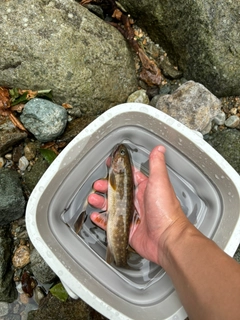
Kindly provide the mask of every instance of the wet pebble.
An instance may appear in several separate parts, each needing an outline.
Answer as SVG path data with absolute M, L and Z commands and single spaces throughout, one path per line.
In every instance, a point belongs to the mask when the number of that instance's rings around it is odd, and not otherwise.
M 147 94 L 146 91 L 147 90 L 141 89 L 139 90 L 138 90 L 134 92 L 128 97 L 127 101 L 128 103 L 131 102 L 140 103 L 149 104 L 149 99 Z
M 20 145 L 16 147 L 13 149 L 12 158 L 13 162 L 18 163 L 19 161 L 19 160 L 23 154 L 23 147 L 21 143 Z
M 224 125 L 226 118 L 226 114 L 222 111 L 220 112 L 214 117 L 213 122 L 218 125 Z
M 33 160 L 36 156 L 37 148 L 36 144 L 32 142 L 29 142 L 24 148 L 24 154 L 27 160 L 29 161 Z
M 36 139 L 42 142 L 52 141 L 53 140 L 62 134 L 66 126 L 68 117 L 66 109 L 61 106 L 54 103 L 50 101 L 38 98 L 35 98 L 26 103 L 22 113 L 20 117 L 21 121 L 26 128 L 34 135 Z
M 9 153 L 5 154 L 5 159 L 10 160 L 12 160 L 12 153 Z
M 22 156 L 19 160 L 18 166 L 20 170 L 21 172 L 22 170 L 22 172 L 26 170 L 29 164 L 29 163 L 28 159 L 24 156 Z
M 240 118 L 238 116 L 234 115 L 231 116 L 225 121 L 225 125 L 230 128 L 235 128 L 239 125 L 240 121 Z
M 22 268 L 27 265 L 30 261 L 30 250 L 28 246 L 24 245 L 20 245 L 16 250 L 14 253 L 12 260 L 13 266 L 16 268 Z

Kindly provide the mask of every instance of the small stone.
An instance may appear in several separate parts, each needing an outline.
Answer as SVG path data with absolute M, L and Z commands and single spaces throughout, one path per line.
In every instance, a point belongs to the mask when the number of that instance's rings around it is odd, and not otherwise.
M 5 163 L 5 159 L 2 157 L 0 157 L 0 168 L 2 168 L 3 167 Z
M 34 299 L 38 305 L 39 305 L 41 301 L 45 296 L 45 295 L 42 289 L 40 288 L 42 287 L 36 286 L 36 288 L 34 290 Z
M 236 115 L 238 111 L 238 108 L 235 107 L 231 109 L 230 112 L 232 115 Z
M 28 143 L 24 148 L 24 152 L 25 156 L 26 157 L 28 161 L 35 159 L 36 155 L 36 151 L 37 151 L 36 145 L 32 142 Z
M 30 261 L 30 251 L 29 247 L 25 246 L 19 246 L 15 252 L 14 251 L 14 255 L 12 259 L 12 264 L 13 262 L 14 267 L 18 268 L 22 268 L 27 265 Z
M 21 145 L 18 146 L 13 149 L 13 154 L 12 158 L 13 162 L 18 163 L 19 160 L 23 154 L 23 146 Z
M 235 128 L 239 125 L 240 121 L 240 118 L 238 116 L 234 115 L 232 116 L 231 116 L 225 121 L 225 125 L 230 128 Z
M 159 94 L 155 96 L 151 99 L 150 104 L 151 106 L 156 107 L 156 105 L 158 101 L 161 96 L 160 94 Z
M 12 160 L 12 154 L 11 153 L 8 153 L 5 155 L 5 159 L 10 160 Z
M 25 156 L 22 156 L 19 160 L 18 166 L 21 171 L 25 171 L 27 168 L 29 164 L 29 162 Z
M 226 118 L 226 114 L 222 111 L 220 111 L 214 118 L 213 120 L 215 124 L 219 125 L 223 125 L 225 122 Z
M 146 93 L 146 90 L 141 89 L 139 90 L 138 90 L 134 92 L 128 97 L 127 102 L 129 102 L 140 103 L 149 104 L 149 99 Z
M 50 101 L 38 98 L 34 98 L 26 103 L 22 113 L 20 117 L 21 121 L 26 128 L 34 135 L 36 139 L 42 142 L 52 141 L 63 133 L 65 129 L 67 122 L 67 118 L 68 118 L 66 109 L 61 106 L 54 103 Z

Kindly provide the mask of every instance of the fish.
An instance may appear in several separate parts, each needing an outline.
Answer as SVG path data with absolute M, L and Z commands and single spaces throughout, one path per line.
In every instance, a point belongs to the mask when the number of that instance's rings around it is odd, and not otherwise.
M 132 167 L 129 153 L 127 147 L 123 144 L 119 144 L 112 153 L 108 179 L 108 207 L 107 230 L 106 228 L 107 236 L 107 241 L 106 262 L 110 264 L 115 263 L 116 267 L 127 267 L 129 239 L 130 226 L 133 218 L 134 208 L 134 185 L 133 180 Z

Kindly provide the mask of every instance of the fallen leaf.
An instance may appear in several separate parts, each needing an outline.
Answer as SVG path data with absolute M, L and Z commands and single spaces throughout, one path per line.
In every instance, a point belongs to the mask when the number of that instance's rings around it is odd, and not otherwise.
M 73 108 L 70 104 L 66 103 L 63 103 L 62 106 L 66 109 L 72 109 Z
M 51 294 L 60 300 L 60 301 L 65 302 L 67 300 L 68 296 L 68 294 L 65 289 L 61 282 L 57 284 L 50 289 Z
M 54 161 L 57 156 L 55 152 L 51 150 L 47 149 L 40 148 L 39 150 L 41 154 L 48 163 L 50 164 Z
M 112 15 L 112 17 L 118 19 L 116 20 L 121 20 L 122 14 L 122 13 L 119 9 L 115 9 Z
M 12 112 L 10 112 L 9 117 L 9 118 L 15 126 L 24 131 L 27 132 L 27 130 L 18 119 L 14 116 Z
M 140 48 L 139 49 L 138 54 L 142 64 L 142 70 L 140 74 L 140 78 L 150 86 L 155 85 L 160 85 L 161 83 L 162 77 L 160 69 L 158 67 L 154 61 L 148 58 L 144 51 Z
M 22 94 L 27 93 L 26 98 L 28 100 L 32 99 L 36 97 L 38 93 L 38 91 L 26 90 L 22 90 L 20 89 L 18 90 L 20 95 L 24 95 Z

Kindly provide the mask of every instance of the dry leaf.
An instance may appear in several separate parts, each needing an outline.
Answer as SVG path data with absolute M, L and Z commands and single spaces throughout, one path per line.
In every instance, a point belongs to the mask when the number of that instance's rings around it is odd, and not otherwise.
M 10 107 L 10 97 L 8 89 L 1 87 L 0 88 L 0 106 L 1 110 L 2 108 L 6 109 Z
M 32 99 L 36 97 L 38 93 L 38 91 L 26 90 L 24 90 L 18 89 L 19 94 L 22 95 L 25 93 L 27 93 L 26 99 L 28 100 Z
M 115 9 L 112 15 L 112 17 L 118 19 L 116 20 L 121 20 L 122 14 L 122 13 L 119 9 Z
M 66 103 L 63 103 L 62 106 L 66 109 L 72 109 L 73 108 L 70 104 Z

